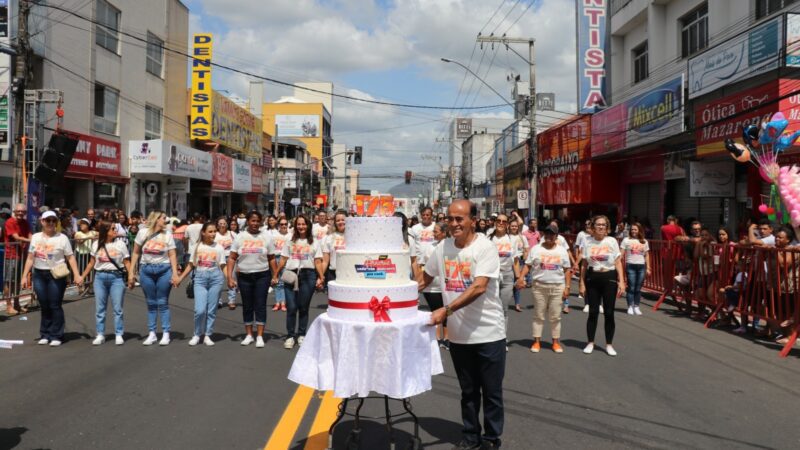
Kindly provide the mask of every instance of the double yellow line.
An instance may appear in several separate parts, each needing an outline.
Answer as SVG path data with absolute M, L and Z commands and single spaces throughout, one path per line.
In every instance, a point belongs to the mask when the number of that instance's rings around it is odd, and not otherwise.
M 305 386 L 299 386 L 283 413 L 264 449 L 265 450 L 285 450 L 290 448 L 295 441 L 295 436 L 316 391 Z M 320 450 L 325 449 L 327 445 L 328 429 L 335 419 L 340 400 L 333 397 L 332 390 L 317 394 L 322 399 L 311 427 L 308 433 L 304 450 Z

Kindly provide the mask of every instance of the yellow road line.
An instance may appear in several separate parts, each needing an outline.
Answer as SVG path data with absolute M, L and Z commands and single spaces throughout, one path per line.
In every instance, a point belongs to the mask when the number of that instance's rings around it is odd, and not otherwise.
M 299 426 L 315 390 L 301 385 L 297 389 L 291 400 L 287 406 L 281 418 L 275 428 L 269 440 L 263 450 L 285 450 L 290 448 L 295 434 Z
M 335 419 L 338 409 L 341 400 L 333 397 L 333 391 L 326 391 L 323 398 L 308 435 L 304 450 L 321 450 L 327 447 L 328 430 Z

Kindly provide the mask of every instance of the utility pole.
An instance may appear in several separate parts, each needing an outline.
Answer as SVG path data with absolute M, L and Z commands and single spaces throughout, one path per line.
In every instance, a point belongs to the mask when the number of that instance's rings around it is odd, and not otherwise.
M 14 94 L 14 138 L 12 142 L 16 149 L 14 153 L 14 202 L 26 202 L 27 188 L 23 182 L 23 171 L 27 170 L 23 163 L 26 147 L 24 140 L 25 114 L 24 109 L 25 103 L 24 92 L 29 80 L 30 46 L 28 24 L 28 19 L 31 6 L 30 0 L 19 0 L 17 43 L 16 48 L 17 54 L 15 64 L 15 70 L 12 84 L 16 90 Z
M 479 34 L 477 38 L 477 42 L 482 43 L 496 43 L 504 45 L 506 49 L 511 51 L 528 63 L 530 72 L 529 95 L 529 124 L 530 128 L 529 139 L 529 156 L 532 162 L 529 182 L 530 186 L 530 193 L 529 197 L 530 207 L 529 213 L 531 218 L 536 217 L 537 209 L 536 199 L 537 193 L 538 173 L 536 137 L 535 120 L 536 111 L 535 64 L 535 50 L 534 52 L 535 39 L 531 38 L 513 38 L 505 36 L 496 37 L 492 35 L 488 36 L 483 36 Z M 527 42 L 529 49 L 529 55 L 527 59 L 508 44 L 526 44 Z

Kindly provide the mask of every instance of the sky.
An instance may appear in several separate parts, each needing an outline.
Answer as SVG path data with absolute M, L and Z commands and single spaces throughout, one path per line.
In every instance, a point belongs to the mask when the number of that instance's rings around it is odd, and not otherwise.
M 457 61 L 469 67 L 508 100 L 512 86 L 506 78 L 513 74 L 528 80 L 528 63 L 503 46 L 476 43 L 477 34 L 536 39 L 536 92 L 555 92 L 557 111 L 575 112 L 575 17 L 573 0 L 183 0 L 190 10 L 190 33 L 214 32 L 213 61 L 284 82 L 320 81 L 333 82 L 335 93 L 361 98 L 417 105 L 440 106 L 456 109 L 440 110 L 387 107 L 334 98 L 332 134 L 335 143 L 364 147 L 361 188 L 385 191 L 402 181 L 405 170 L 432 176 L 440 166 L 420 155 L 439 157 L 446 168 L 449 144 L 435 141 L 447 137 L 447 124 L 455 117 L 513 117 L 510 106 L 471 110 L 457 108 L 503 104 L 503 100 L 458 65 L 441 62 L 441 57 Z M 214 67 L 213 87 L 247 99 L 250 78 Z M 291 88 L 265 82 L 265 101 L 270 102 L 291 94 Z M 527 56 L 527 45 L 517 45 L 516 51 Z

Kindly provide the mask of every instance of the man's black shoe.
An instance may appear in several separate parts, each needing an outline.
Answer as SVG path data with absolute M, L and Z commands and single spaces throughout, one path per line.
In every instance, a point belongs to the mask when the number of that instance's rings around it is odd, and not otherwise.
M 481 444 L 472 442 L 473 441 L 469 441 L 462 439 L 459 443 L 452 447 L 452 450 L 477 450 L 482 448 Z
M 499 443 L 500 442 L 496 443 L 492 441 L 484 440 L 480 446 L 480 450 L 492 450 L 499 449 L 500 447 Z

